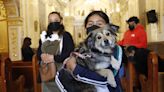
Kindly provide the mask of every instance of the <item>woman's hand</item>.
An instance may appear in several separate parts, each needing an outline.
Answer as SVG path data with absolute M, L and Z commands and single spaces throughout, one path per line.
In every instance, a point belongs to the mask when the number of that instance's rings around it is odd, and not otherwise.
M 54 62 L 54 56 L 49 54 L 43 53 L 42 55 L 41 53 L 41 58 L 44 64 L 45 63 L 50 63 Z
M 54 63 L 53 64 L 54 60 L 54 55 L 46 54 L 47 53 L 43 53 L 42 52 L 41 57 L 43 64 L 41 64 L 40 72 L 42 81 L 46 81 L 46 82 L 52 79 L 54 79 L 54 78 L 56 74 L 56 67 Z
M 76 66 L 76 61 L 75 57 L 71 56 L 65 60 L 63 64 L 65 65 L 66 69 L 67 69 L 72 72 L 73 72 Z

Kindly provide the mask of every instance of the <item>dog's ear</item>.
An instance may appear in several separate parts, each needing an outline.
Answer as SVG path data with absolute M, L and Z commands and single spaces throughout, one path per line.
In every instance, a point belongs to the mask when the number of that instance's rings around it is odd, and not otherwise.
M 85 45 L 86 44 L 88 48 L 93 48 L 94 47 L 94 43 L 93 32 L 90 32 L 87 37 L 85 41 Z
M 112 29 L 112 31 L 116 32 L 114 33 L 118 32 L 119 28 L 119 26 L 112 24 L 107 24 L 105 27 L 105 29 Z
M 117 34 L 119 27 L 119 26 L 112 24 L 107 24 L 105 27 L 105 29 L 109 30 L 111 33 L 117 36 L 116 32 Z
M 109 24 L 110 27 L 113 31 L 118 32 L 119 28 L 119 26 L 113 24 Z

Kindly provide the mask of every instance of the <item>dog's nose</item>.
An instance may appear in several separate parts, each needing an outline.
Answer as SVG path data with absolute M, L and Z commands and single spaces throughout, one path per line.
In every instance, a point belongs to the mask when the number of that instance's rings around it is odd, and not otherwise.
M 104 41 L 105 45 L 109 45 L 109 41 L 107 39 L 105 40 Z

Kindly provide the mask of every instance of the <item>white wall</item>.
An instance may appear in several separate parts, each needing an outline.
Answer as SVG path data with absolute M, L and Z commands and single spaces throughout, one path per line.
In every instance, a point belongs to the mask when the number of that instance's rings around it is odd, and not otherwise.
M 33 0 L 33 2 L 29 2 L 28 0 L 20 0 L 21 4 L 20 2 L 21 6 L 20 4 L 22 10 L 23 24 L 23 38 L 26 37 L 26 36 L 31 38 L 32 39 L 32 43 L 31 47 L 33 48 L 37 48 L 38 47 L 39 37 L 40 39 L 39 35 L 40 33 L 39 29 L 40 31 L 39 22 L 39 17 L 38 4 L 38 0 Z M 34 28 L 38 27 L 37 28 L 37 29 Z
M 164 41 L 164 39 L 163 34 L 164 36 L 163 24 L 164 24 L 163 20 L 164 16 L 163 18 L 164 14 L 163 15 L 164 11 L 164 7 L 163 9 L 164 5 L 163 7 L 164 3 L 164 0 L 146 0 L 146 11 L 148 11 L 154 9 L 156 10 L 158 21 L 156 24 L 157 26 L 155 29 L 154 27 L 152 28 L 149 23 L 148 25 L 147 23 L 146 28 L 148 36 L 148 40 L 149 42 Z

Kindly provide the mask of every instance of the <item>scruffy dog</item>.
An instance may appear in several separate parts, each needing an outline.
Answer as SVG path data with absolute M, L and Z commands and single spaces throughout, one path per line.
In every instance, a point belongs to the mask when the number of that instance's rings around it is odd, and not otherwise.
M 78 47 L 74 50 L 76 51 L 72 53 L 76 58 L 77 63 L 93 71 L 95 71 L 102 76 L 107 77 L 108 83 L 113 87 L 117 87 L 116 82 L 114 78 L 114 74 L 113 74 L 112 70 L 108 69 L 109 66 L 111 66 L 116 70 L 118 70 L 120 67 L 120 65 L 116 63 L 118 61 L 114 58 L 113 54 L 113 50 L 116 45 L 116 33 L 118 29 L 115 26 L 111 25 L 106 25 L 105 27 L 101 28 L 99 28 L 89 33 L 87 39 L 83 41 L 85 42 L 80 43 Z M 88 84 L 76 82 L 78 83 L 77 85 L 75 81 L 73 84 L 74 88 L 71 90 L 76 90 L 79 88 L 80 88 L 79 92 L 96 92 L 96 90 L 94 87 L 94 86 Z M 66 80 L 64 80 L 64 75 L 61 79 L 64 85 L 65 86 L 67 86 L 69 90 L 69 88 L 68 85 L 71 85 L 71 80 L 67 85 L 63 82 L 66 82 Z M 67 91 L 70 92 L 78 92 L 76 91 Z M 75 79 L 77 78 L 73 75 L 73 76 Z M 85 90 L 86 87 L 89 90 Z M 81 86 L 82 88 L 78 87 Z M 81 91 L 84 90 L 86 91 Z
M 80 44 L 78 48 L 77 48 L 73 54 L 77 56 L 77 63 L 85 67 L 90 69 L 91 70 L 95 71 L 101 75 L 105 77 L 107 77 L 108 82 L 112 87 L 116 87 L 117 86 L 114 78 L 113 72 L 109 69 L 107 69 L 111 64 L 113 68 L 117 70 L 119 69 L 119 66 L 115 65 L 116 60 L 112 54 L 113 54 L 113 48 L 115 47 L 116 39 L 116 30 L 112 29 L 113 28 L 109 25 L 107 25 L 103 28 L 100 28 L 95 30 L 90 33 L 85 41 Z M 77 52 L 79 53 L 76 53 Z

